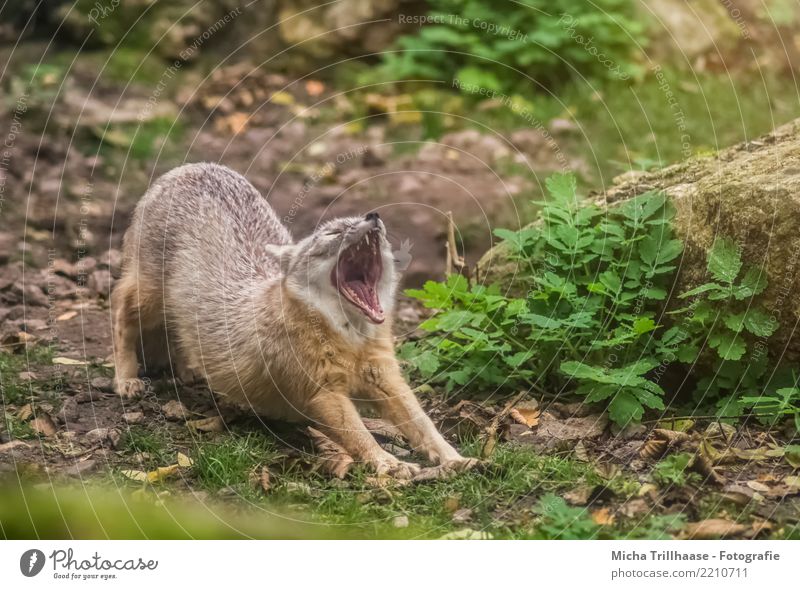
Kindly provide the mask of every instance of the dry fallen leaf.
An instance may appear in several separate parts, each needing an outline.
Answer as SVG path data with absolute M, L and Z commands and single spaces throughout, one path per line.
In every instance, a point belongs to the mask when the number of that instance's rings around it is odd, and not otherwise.
M 149 471 L 146 476 L 148 482 L 153 483 L 160 482 L 166 478 L 174 474 L 179 470 L 180 466 L 178 464 L 174 464 L 164 467 L 159 467 L 153 471 Z
M 67 311 L 56 318 L 57 321 L 66 321 L 73 318 L 78 315 L 77 311 Z
M 270 97 L 269 101 L 275 104 L 282 105 L 286 106 L 294 104 L 295 100 L 293 96 L 289 93 L 284 91 L 276 91 Z
M 763 447 L 745 450 L 740 449 L 732 446 L 728 451 L 741 460 L 754 461 L 764 461 L 773 458 L 778 458 L 783 456 L 784 452 L 783 448 L 773 448 Z
M 609 507 L 605 507 L 596 510 L 592 512 L 592 518 L 595 523 L 599 525 L 613 525 L 615 521 L 615 518 Z
M 55 424 L 49 414 L 45 413 L 40 413 L 31 423 L 30 425 L 33 430 L 38 433 L 48 437 L 54 435 L 57 431 Z
M 243 132 L 247 127 L 250 117 L 247 113 L 238 112 L 216 119 L 215 124 L 216 131 L 233 135 L 237 135 Z
M 313 97 L 318 96 L 323 93 L 325 89 L 325 85 L 321 82 L 317 80 L 308 80 L 305 84 L 305 89 L 308 94 Z
M 342 479 L 348 474 L 354 462 L 353 458 L 339 445 L 321 432 L 311 427 L 307 427 L 307 431 L 319 455 L 321 468 L 327 473 L 337 478 Z
M 653 436 L 667 441 L 670 445 L 673 444 L 689 440 L 690 436 L 682 431 L 678 431 L 667 429 L 661 429 L 657 428 L 652 431 Z
M 620 473 L 620 468 L 616 464 L 610 463 L 599 463 L 595 465 L 595 472 L 602 478 L 606 480 L 610 480 L 616 478 Z
M 64 357 L 55 357 L 52 362 L 57 365 L 78 366 L 84 366 L 89 364 L 89 362 L 70 358 Z
M 187 421 L 187 426 L 196 431 L 208 433 L 225 431 L 225 424 L 221 417 L 217 416 L 209 418 Z
M 770 487 L 760 482 L 755 480 L 745 482 L 747 486 L 755 491 L 766 494 L 769 494 L 771 490 Z
M 16 416 L 20 421 L 28 421 L 33 415 L 33 408 L 31 404 L 26 404 L 18 409 Z
M 717 471 L 714 467 L 712 461 L 708 459 L 704 453 L 700 452 L 694 456 L 694 459 L 691 466 L 694 470 L 704 476 L 708 480 L 718 485 L 721 485 L 725 483 L 725 479 Z
M 587 505 L 595 487 L 588 485 L 581 485 L 563 494 L 563 499 L 571 505 L 578 506 L 582 506 Z
M 790 489 L 795 490 L 800 490 L 800 476 L 786 476 L 783 480 L 784 484 L 786 484 Z
M 585 462 L 589 462 L 590 460 L 587 450 L 583 441 L 579 440 L 576 444 L 574 448 L 575 457 L 580 461 Z
M 688 524 L 684 531 L 688 539 L 705 539 L 728 538 L 742 535 L 749 531 L 748 526 L 723 519 L 709 519 L 698 522 Z
M 194 463 L 192 459 L 186 455 L 178 451 L 177 456 L 177 463 L 180 467 L 187 468 L 192 467 Z
M 143 471 L 137 470 L 124 470 L 120 473 L 130 479 L 139 482 L 146 482 L 148 479 L 147 473 Z
M 639 452 L 640 457 L 646 460 L 656 460 L 662 456 L 663 456 L 667 449 L 668 441 L 661 439 L 653 439 L 651 438 L 642 445 Z
M 386 438 L 399 445 L 404 444 L 404 439 L 401 432 L 397 427 L 385 420 L 376 418 L 363 418 L 362 420 L 367 430 L 374 435 L 380 436 Z
M 259 478 L 259 483 L 261 488 L 264 493 L 268 493 L 271 488 L 271 481 L 270 472 L 267 466 L 263 466 Z

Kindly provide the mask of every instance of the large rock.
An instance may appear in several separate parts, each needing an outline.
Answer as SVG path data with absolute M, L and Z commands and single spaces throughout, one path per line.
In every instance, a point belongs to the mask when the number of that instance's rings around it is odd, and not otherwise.
M 717 235 L 732 238 L 741 246 L 744 267 L 762 267 L 766 272 L 770 285 L 759 298 L 780 322 L 780 329 L 769 339 L 773 357 L 783 356 L 786 361 L 800 360 L 800 339 L 795 333 L 800 315 L 800 118 L 756 140 L 734 146 L 709 157 L 693 158 L 655 172 L 626 174 L 616 179 L 613 186 L 604 193 L 595 195 L 601 203 L 609 206 L 652 189 L 664 190 L 676 208 L 675 231 L 686 243 L 676 283 L 677 293 L 705 282 L 707 252 Z M 478 280 L 503 283 L 512 287 L 519 284 L 519 268 L 507 258 L 507 247 L 502 242 L 487 252 L 476 265 Z

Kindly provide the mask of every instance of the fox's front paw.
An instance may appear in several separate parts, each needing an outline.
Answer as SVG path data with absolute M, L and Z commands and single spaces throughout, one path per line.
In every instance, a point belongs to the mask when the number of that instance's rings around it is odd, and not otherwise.
M 439 465 L 442 470 L 449 471 L 455 473 L 468 471 L 484 463 L 482 461 L 476 458 L 467 458 L 459 456 L 458 458 L 445 461 Z
M 146 389 L 146 385 L 144 381 L 138 378 L 130 378 L 128 379 L 119 379 L 115 381 L 115 390 L 123 399 L 133 399 L 142 395 Z
M 485 464 L 485 462 L 474 458 L 465 458 L 460 456 L 457 458 L 444 461 L 439 465 L 423 469 L 418 475 L 413 478 L 414 482 L 421 482 L 443 480 L 451 478 L 459 473 L 479 467 Z
M 384 475 L 401 480 L 409 480 L 421 472 L 421 466 L 412 463 L 404 462 L 395 459 L 382 459 L 373 464 L 376 472 L 379 476 Z

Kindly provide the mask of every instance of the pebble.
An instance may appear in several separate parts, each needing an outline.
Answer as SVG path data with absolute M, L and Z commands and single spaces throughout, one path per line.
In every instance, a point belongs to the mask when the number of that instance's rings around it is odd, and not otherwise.
M 91 443 L 103 444 L 108 443 L 112 448 L 117 446 L 120 440 L 120 433 L 116 429 L 108 428 L 97 428 L 87 432 L 85 436 L 87 441 Z
M 94 377 L 90 382 L 90 386 L 95 389 L 105 392 L 114 392 L 113 383 L 112 379 L 107 377 Z
M 405 515 L 401 515 L 393 518 L 392 525 L 396 528 L 407 528 L 409 525 L 409 518 Z
M 162 410 L 166 419 L 174 421 L 184 421 L 190 413 L 182 402 L 175 400 L 170 400 L 161 407 Z
M 94 459 L 89 459 L 84 461 L 78 462 L 62 470 L 62 472 L 68 476 L 79 477 L 89 473 L 97 468 L 98 464 Z
M 123 414 L 123 419 L 127 424 L 132 425 L 141 424 L 144 420 L 144 416 L 143 412 L 128 412 Z

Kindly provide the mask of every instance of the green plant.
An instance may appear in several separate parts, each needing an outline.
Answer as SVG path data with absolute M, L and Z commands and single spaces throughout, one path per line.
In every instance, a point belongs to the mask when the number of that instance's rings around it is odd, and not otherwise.
M 758 268 L 744 268 L 740 250 L 732 240 L 721 236 L 715 240 L 707 255 L 707 269 L 711 280 L 679 295 L 681 299 L 692 299 L 691 306 L 672 312 L 683 316 L 680 326 L 675 328 L 676 356 L 681 362 L 694 363 L 707 349 L 711 350 L 712 364 L 700 363 L 704 374 L 697 381 L 695 396 L 697 402 L 714 402 L 717 414 L 723 417 L 737 417 L 750 410 L 760 422 L 771 425 L 788 416 L 793 417 L 796 428 L 800 431 L 800 391 L 795 373 L 771 363 L 764 341 L 777 330 L 778 322 L 756 299 L 768 286 L 766 272 Z
M 555 84 L 578 72 L 603 78 L 626 79 L 640 71 L 633 61 L 634 50 L 644 43 L 643 26 L 634 16 L 634 6 L 627 0 L 599 0 L 593 3 L 585 3 L 578 0 L 529 0 L 525 4 L 517 2 L 489 3 L 476 0 L 430 0 L 427 25 L 414 34 L 403 35 L 396 44 L 400 51 L 383 53 L 382 75 L 392 80 L 422 77 L 437 80 L 454 77 L 463 83 L 491 90 L 513 91 L 522 87 L 530 88 L 532 79 L 536 83 Z
M 401 356 L 424 377 L 444 383 L 449 392 L 457 387 L 557 390 L 575 381 L 578 391 L 587 401 L 609 403 L 611 419 L 621 424 L 640 419 L 645 408 L 663 409 L 664 391 L 645 375 L 664 362 L 678 344 L 671 329 L 663 332 L 657 320 L 675 272 L 673 262 L 682 252 L 682 243 L 674 237 L 670 224 L 673 212 L 662 193 L 646 193 L 605 212 L 577 196 L 575 178 L 571 175 L 554 175 L 546 183 L 551 198 L 537 204 L 541 206 L 539 222 L 515 232 L 498 228 L 494 234 L 506 240 L 512 258 L 519 262 L 523 281 L 530 289 L 516 297 L 503 294 L 498 286 L 470 285 L 462 276 L 451 276 L 445 283 L 427 282 L 422 290 L 409 290 L 406 294 L 439 311 L 420 326 L 435 335 L 401 346 Z
M 669 485 L 683 486 L 693 478 L 698 478 L 697 473 L 687 472 L 688 469 L 692 464 L 694 458 L 692 454 L 686 453 L 680 453 L 676 454 L 672 454 L 662 460 L 655 465 L 652 472 L 653 479 L 662 484 Z
M 565 540 L 586 539 L 598 538 L 603 528 L 593 520 L 589 512 L 584 508 L 568 506 L 563 498 L 549 494 L 541 498 L 533 510 L 540 518 L 537 531 L 543 539 L 561 539 Z
M 406 293 L 437 312 L 420 326 L 431 335 L 400 347 L 400 355 L 421 377 L 444 384 L 446 391 L 527 388 L 539 392 L 573 390 L 587 402 L 607 404 L 610 418 L 619 425 L 640 420 L 647 409 L 664 410 L 665 392 L 659 384 L 661 374 L 678 364 L 697 376 L 693 410 L 710 405 L 721 417 L 737 417 L 749 411 L 763 423 L 773 424 L 788 416 L 800 427 L 800 392 L 796 375 L 771 361 L 764 341 L 777 330 L 777 321 L 757 300 L 768 284 L 765 274 L 756 268 L 744 268 L 740 251 L 731 240 L 720 236 L 708 251 L 708 281 L 679 295 L 678 299 L 691 299 L 690 305 L 665 314 L 666 296 L 675 279 L 676 261 L 684 248 L 672 229 L 673 210 L 662 193 L 646 193 L 604 210 L 579 198 L 573 175 L 555 175 L 546 180 L 550 198 L 539 203 L 539 221 L 518 231 L 497 228 L 494 234 L 505 240 L 508 256 L 518 263 L 519 275 L 512 288 L 469 283 L 463 276 L 451 275 L 444 283 L 428 281 L 421 290 L 410 290 Z
M 763 292 L 767 285 L 766 273 L 758 268 L 749 268 L 738 281 L 742 268 L 741 253 L 734 242 L 726 238 L 717 238 L 708 253 L 707 269 L 713 279 L 680 295 L 682 299 L 704 295 L 692 305 L 691 325 L 689 341 L 683 345 L 689 357 L 697 355 L 703 339 L 715 350 L 721 360 L 739 361 L 747 351 L 747 333 L 757 337 L 768 337 L 777 329 L 777 322 L 763 307 L 751 304 L 753 298 Z

